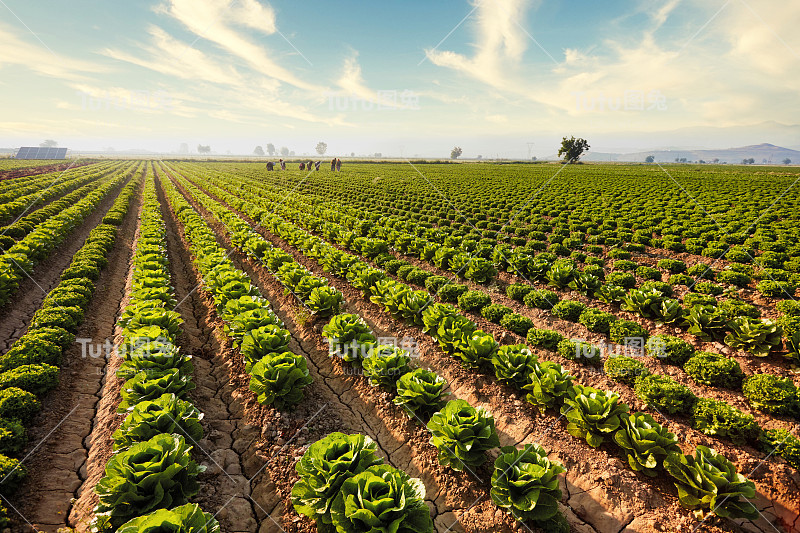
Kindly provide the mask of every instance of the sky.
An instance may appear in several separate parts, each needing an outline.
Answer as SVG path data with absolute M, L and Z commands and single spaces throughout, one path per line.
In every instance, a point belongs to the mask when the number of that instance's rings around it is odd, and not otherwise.
M 556 153 L 562 135 L 586 137 L 594 151 L 631 151 L 660 148 L 721 148 L 766 142 L 800 148 L 800 2 L 780 0 L 660 0 L 543 2 L 534 0 L 343 1 L 189 0 L 140 0 L 133 2 L 0 0 L 0 147 L 35 145 L 48 138 L 75 150 L 130 149 L 177 152 L 183 142 L 192 152 L 202 143 L 217 153 L 250 154 L 257 145 L 285 146 L 298 154 L 311 153 L 319 140 L 328 143 L 328 154 L 446 157 L 453 146 L 462 146 L 465 157 L 545 157 Z

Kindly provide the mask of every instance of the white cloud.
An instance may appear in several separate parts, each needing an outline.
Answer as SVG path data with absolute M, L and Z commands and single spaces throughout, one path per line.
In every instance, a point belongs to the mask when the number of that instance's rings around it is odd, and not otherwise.
M 85 79 L 86 74 L 101 72 L 105 70 L 100 66 L 91 62 L 74 59 L 51 51 L 31 35 L 29 42 L 20 38 L 16 33 L 0 25 L 0 67 L 7 65 L 15 65 L 24 67 L 38 74 L 55 78 L 74 80 Z

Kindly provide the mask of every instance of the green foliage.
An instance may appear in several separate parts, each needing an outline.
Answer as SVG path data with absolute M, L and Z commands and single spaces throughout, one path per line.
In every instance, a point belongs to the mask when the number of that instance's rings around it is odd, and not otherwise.
M 728 326 L 732 331 L 725 337 L 725 343 L 735 349 L 743 350 L 757 357 L 766 357 L 770 351 L 780 346 L 782 339 L 782 330 L 776 322 L 768 319 L 760 320 L 747 317 L 739 317 L 729 321 Z
M 756 289 L 764 296 L 775 298 L 791 298 L 794 294 L 796 290 L 796 286 L 789 282 L 783 282 L 766 279 L 767 280 L 762 280 L 756 285 Z
M 349 478 L 364 471 L 372 466 L 384 463 L 375 453 L 377 446 L 368 436 L 358 434 L 348 435 L 338 432 L 334 432 L 310 445 L 295 467 L 300 478 L 292 488 L 291 496 L 294 509 L 300 514 L 316 520 L 318 524 L 332 524 L 330 509 L 344 482 Z
M 529 318 L 516 313 L 509 313 L 502 316 L 500 323 L 501 326 L 518 335 L 525 337 L 530 329 L 534 327 L 533 321 Z
M 636 322 L 625 320 L 618 320 L 610 326 L 609 334 L 612 341 L 619 344 L 624 344 L 626 339 L 632 339 L 634 338 L 647 340 L 649 334 L 647 330 Z
M 521 450 L 511 446 L 501 448 L 501 454 L 495 461 L 491 484 L 491 496 L 493 503 L 521 522 L 530 521 L 536 525 L 555 519 L 560 513 L 558 506 L 561 496 L 559 486 L 558 475 L 566 471 L 561 464 L 549 461 L 545 450 L 537 444 L 526 444 Z
M 534 290 L 534 287 L 528 284 L 520 283 L 515 283 L 507 286 L 506 291 L 506 296 L 514 300 L 523 301 L 524 297 L 529 293 Z
M 698 337 L 704 341 L 709 342 L 715 339 L 719 339 L 724 336 L 727 325 L 727 317 L 717 306 L 696 304 L 691 307 L 685 319 L 685 323 L 688 327 L 688 333 Z
M 445 302 L 457 302 L 462 295 L 468 291 L 468 287 L 465 285 L 454 283 L 447 283 L 439 289 L 437 293 L 441 300 Z
M 696 352 L 684 365 L 684 369 L 689 376 L 695 381 L 699 383 L 711 386 L 722 387 L 733 389 L 740 389 L 744 378 L 744 374 L 739 364 L 733 359 L 719 354 L 708 352 Z
M 550 361 L 534 362 L 528 376 L 529 380 L 522 388 L 528 392 L 526 398 L 528 402 L 538 407 L 542 411 L 548 408 L 559 407 L 572 389 L 572 376 L 558 364 Z
M 463 399 L 449 401 L 442 410 L 432 415 L 427 427 L 431 434 L 431 444 L 435 446 L 439 452 L 438 456 L 440 464 L 450 467 L 457 471 L 461 471 L 464 467 L 475 468 L 483 464 L 487 460 L 485 451 L 499 446 L 499 438 L 495 429 L 494 418 L 487 411 L 480 407 L 476 409 Z
M 339 313 L 340 306 L 343 299 L 343 294 L 332 286 L 314 287 L 305 301 L 312 314 L 323 317 L 331 316 Z
M 0 419 L 17 419 L 25 423 L 29 421 L 41 408 L 41 404 L 32 393 L 15 387 L 11 387 L 0 391 Z
M 770 429 L 762 433 L 761 440 L 763 450 L 769 454 L 775 452 L 780 455 L 796 470 L 800 471 L 800 439 L 792 434 L 786 429 Z
M 595 297 L 601 301 L 608 304 L 612 304 L 621 302 L 626 294 L 626 290 L 621 286 L 610 284 L 603 285 L 595 291 Z
M 616 381 L 632 386 L 639 377 L 649 375 L 650 373 L 641 361 L 635 358 L 617 355 L 619 356 L 609 356 L 604 363 L 604 369 L 608 377 Z
M 332 317 L 328 324 L 323 327 L 322 333 L 329 341 L 329 353 L 340 357 L 345 361 L 359 364 L 362 357 L 360 346 L 365 343 L 374 343 L 376 339 L 365 322 L 360 316 L 353 314 L 340 314 Z
M 303 356 L 286 351 L 282 353 L 275 353 L 266 355 L 253 366 L 250 372 L 250 377 L 249 389 L 257 395 L 257 401 L 264 405 L 271 405 L 280 410 L 290 407 L 300 402 L 303 397 L 303 389 L 314 381 L 308 370 L 306 361 Z
M 27 469 L 19 460 L 0 455 L 0 493 L 7 494 L 12 494 L 16 491 L 27 475 Z M 4 510 L 0 505 L 0 511 Z M 2 518 L 4 513 L 0 513 Z
M 121 392 L 122 400 L 117 409 L 117 413 L 124 413 L 132 408 L 141 401 L 154 400 L 165 394 L 174 394 L 181 399 L 186 393 L 194 389 L 195 385 L 190 376 L 183 374 L 176 368 L 167 369 L 163 374 L 151 376 L 145 373 L 140 373 L 129 379 L 123 384 Z
M 573 322 L 577 322 L 579 319 L 581 314 L 586 308 L 585 304 L 577 301 L 569 300 L 558 301 L 553 307 L 551 311 L 553 315 L 559 318 Z
M 586 308 L 579 316 L 578 322 L 586 326 L 589 331 L 597 333 L 608 333 L 612 323 L 616 321 L 616 317 L 612 314 L 593 308 Z
M 558 345 L 564 338 L 560 333 L 554 330 L 540 329 L 533 327 L 528 330 L 526 338 L 528 343 L 534 346 L 539 346 L 546 349 L 554 351 L 557 349 Z
M 694 290 L 702 294 L 719 295 L 724 292 L 724 288 L 721 286 L 714 283 L 705 281 L 702 281 L 695 284 Z
M 337 533 L 367 533 L 380 531 L 402 533 L 433 533 L 434 528 L 429 509 L 425 502 L 425 486 L 419 479 L 413 478 L 389 465 L 375 465 L 345 480 L 338 495 L 331 506 L 331 517 Z
M 105 475 L 94 488 L 100 500 L 94 510 L 96 518 L 92 528 L 101 531 L 115 530 L 131 519 L 153 511 L 183 505 L 200 490 L 196 477 L 206 469 L 196 464 L 190 455 L 192 447 L 186 444 L 183 437 L 177 435 L 159 434 L 147 441 L 133 445 L 127 450 L 112 456 L 105 468 Z
M 393 403 L 402 407 L 409 418 L 427 419 L 430 415 L 439 410 L 444 404 L 449 393 L 443 392 L 447 382 L 432 371 L 418 368 L 401 376 L 397 382 L 397 396 L 393 399 Z
M 461 359 L 462 365 L 466 368 L 475 369 L 486 363 L 490 363 L 498 348 L 499 344 L 492 335 L 481 330 L 470 331 L 465 331 L 459 344 L 455 351 L 455 355 Z
M 569 396 L 564 399 L 564 404 L 561 408 L 561 413 L 568 419 L 567 430 L 572 436 L 585 439 L 590 446 L 597 447 L 601 445 L 609 434 L 614 432 L 620 427 L 622 415 L 628 412 L 629 407 L 625 404 L 619 402 L 619 395 L 610 391 L 602 391 L 589 387 L 575 384 Z
M 663 269 L 673 274 L 681 273 L 686 272 L 686 265 L 683 261 L 672 259 L 662 259 L 657 262 L 657 267 Z
M 689 416 L 698 398 L 690 390 L 668 376 L 658 375 L 650 375 L 642 377 L 636 381 L 634 389 L 636 396 L 648 405 L 668 414 L 679 414 Z
M 370 353 L 368 357 L 362 360 L 364 375 L 368 378 L 371 385 L 377 387 L 390 391 L 395 391 L 397 380 L 403 375 L 411 371 L 409 364 L 411 359 L 407 352 L 392 345 L 377 345 Z
M 800 415 L 800 396 L 798 396 L 798 390 L 790 378 L 783 378 L 770 374 L 755 374 L 744 381 L 742 392 L 753 408 L 769 413 L 781 415 Z
M 720 302 L 718 306 L 721 312 L 722 312 L 727 316 L 733 318 L 742 317 L 759 318 L 761 312 L 753 305 L 738 299 L 727 299 Z
M 607 285 L 614 285 L 626 289 L 631 289 L 635 286 L 636 282 L 635 276 L 629 272 L 616 271 L 608 274 L 605 279 Z
M 560 298 L 556 293 L 552 291 L 544 289 L 534 289 L 526 294 L 523 299 L 525 305 L 532 308 L 551 309 L 560 302 Z
M 499 324 L 502 318 L 506 315 L 513 312 L 510 308 L 501 304 L 491 304 L 486 306 L 481 309 L 481 316 L 491 322 Z
M 14 369 L 0 373 L 0 389 L 6 389 L 11 387 L 15 387 L 32 393 L 36 395 L 41 395 L 55 388 L 58 383 L 58 375 L 59 371 L 58 367 L 46 364 L 35 364 L 33 365 L 22 365 Z
M 117 533 L 221 533 L 221 529 L 217 520 L 209 513 L 204 513 L 198 504 L 186 504 L 170 510 L 161 509 L 128 521 L 117 529 Z
M 599 364 L 602 360 L 602 351 L 600 347 L 584 341 L 572 339 L 563 339 L 558 343 L 557 350 L 560 355 L 566 359 L 576 361 L 582 364 Z
M 532 366 L 538 359 L 524 344 L 517 345 L 504 345 L 499 347 L 492 358 L 492 363 L 497 379 L 502 383 L 520 390 L 526 382 L 527 384 L 528 377 L 532 370 Z
M 190 443 L 195 443 L 202 439 L 203 431 L 200 421 L 204 416 L 192 403 L 178 399 L 174 394 L 165 394 L 156 400 L 139 402 L 131 410 L 119 428 L 113 434 L 114 443 L 113 447 L 116 452 L 125 450 L 137 443 L 146 441 L 159 434 L 178 434 L 184 436 Z
M 681 453 L 677 437 L 659 424 L 648 414 L 638 412 L 631 415 L 625 415 L 621 417 L 621 427 L 614 435 L 614 440 L 626 453 L 629 465 L 634 471 L 641 472 L 649 477 L 657 477 L 659 468 L 670 453 Z
M 458 305 L 464 312 L 479 311 L 483 308 L 491 304 L 491 299 L 489 295 L 482 291 L 476 290 L 468 291 L 458 297 Z
M 647 318 L 658 317 L 664 295 L 661 291 L 653 289 L 651 290 L 642 290 L 632 289 L 623 297 L 621 308 Z
M 692 426 L 703 433 L 709 435 L 717 436 L 730 439 L 734 444 L 740 445 L 748 443 L 752 444 L 758 441 L 761 431 L 753 416 L 742 412 L 725 402 L 706 398 L 699 398 L 692 413 Z
M 753 520 L 758 517 L 758 511 L 747 499 L 755 497 L 754 483 L 735 471 L 735 466 L 723 456 L 704 446 L 698 445 L 694 456 L 688 456 L 677 453 L 669 455 L 664 462 L 664 467 L 674 479 L 680 502 L 686 508 L 701 511 L 707 511 L 724 518 L 747 518 Z
M 19 420 L 0 418 L 0 454 L 7 455 L 14 455 L 19 453 L 25 445 L 27 441 L 27 437 L 25 428 Z

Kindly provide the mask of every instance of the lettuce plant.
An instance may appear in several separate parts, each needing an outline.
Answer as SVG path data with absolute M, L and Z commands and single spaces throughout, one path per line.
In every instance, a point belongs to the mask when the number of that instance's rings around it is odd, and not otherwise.
M 366 343 L 374 343 L 376 339 L 366 323 L 360 316 L 353 314 L 340 314 L 332 317 L 328 324 L 324 326 L 322 332 L 329 342 L 329 354 L 338 355 L 345 361 L 359 364 L 362 357 L 360 345 Z
M 407 352 L 393 345 L 378 345 L 370 352 L 369 356 L 362 360 L 364 375 L 368 378 L 371 385 L 390 391 L 395 391 L 397 380 L 403 375 L 411 371 L 409 364 L 411 359 Z
M 276 325 L 272 324 L 270 325 L 262 326 L 247 332 L 242 339 L 240 350 L 244 358 L 246 371 L 250 373 L 251 367 L 264 357 L 270 354 L 285 352 L 288 348 L 289 342 L 291 337 L 289 331 Z
M 477 330 L 473 331 L 466 331 L 460 343 L 456 349 L 454 355 L 461 359 L 462 364 L 465 368 L 476 369 L 485 364 L 491 361 L 499 348 L 499 344 L 490 333 L 487 333 L 482 330 Z
M 735 444 L 742 445 L 746 443 L 754 443 L 758 441 L 761 431 L 753 416 L 742 412 L 724 401 L 702 398 L 697 401 L 692 413 L 692 426 L 705 434 L 728 438 Z
M 500 382 L 513 387 L 520 390 L 528 381 L 528 377 L 532 371 L 533 364 L 538 361 L 537 356 L 530 351 L 524 344 L 517 345 L 504 345 L 499 347 L 492 358 L 492 365 L 494 368 L 496 377 Z
M 734 465 L 723 456 L 712 449 L 698 445 L 694 456 L 677 453 L 669 455 L 664 461 L 664 468 L 675 479 L 674 483 L 678 491 L 679 500 L 684 507 L 695 510 L 701 515 L 707 512 L 725 518 L 746 518 L 754 521 L 759 515 L 757 510 L 747 499 L 755 497 L 755 484 L 737 472 Z
M 485 451 L 499 446 L 499 438 L 495 429 L 494 418 L 484 409 L 480 407 L 476 409 L 464 400 L 459 399 L 449 401 L 442 410 L 433 415 L 427 425 L 428 430 L 432 433 L 431 442 L 439 451 L 438 457 L 440 464 L 450 467 L 457 471 L 482 465 L 487 459 Z
M 425 488 L 422 482 L 389 465 L 375 465 L 345 480 L 338 495 L 331 506 L 331 520 L 338 533 L 363 533 L 382 532 L 405 533 L 433 533 L 434 529 L 428 506 L 424 502 Z
M 165 394 L 174 394 L 181 398 L 189 391 L 194 389 L 195 385 L 190 376 L 181 374 L 179 369 L 173 368 L 166 370 L 163 374 L 152 376 L 144 373 L 140 373 L 129 379 L 123 384 L 121 392 L 122 400 L 117 409 L 117 413 L 124 413 L 134 407 L 137 403 L 147 400 L 155 400 Z
M 318 524 L 331 524 L 330 510 L 334 500 L 338 495 L 345 480 L 383 462 L 375 453 L 378 445 L 368 437 L 360 434 L 347 435 L 339 432 L 334 432 L 310 445 L 295 467 L 300 478 L 292 488 L 291 495 L 293 506 L 298 513 L 316 520 Z
M 126 451 L 114 455 L 106 465 L 104 476 L 94 488 L 100 500 L 94 510 L 96 518 L 92 529 L 99 532 L 115 530 L 131 519 L 153 511 L 183 505 L 200 490 L 196 477 L 206 469 L 195 463 L 190 454 L 192 447 L 186 444 L 182 435 L 160 434 L 146 441 L 134 445 Z
M 590 446 L 597 447 L 604 443 L 605 436 L 616 431 L 621 426 L 621 416 L 629 411 L 628 405 L 619 402 L 619 395 L 610 391 L 602 391 L 589 387 L 575 384 L 569 396 L 564 399 L 564 404 L 561 408 L 561 413 L 568 419 L 567 430 L 573 436 L 585 439 Z
M 517 520 L 521 522 L 529 521 L 541 527 L 559 515 L 558 503 L 562 494 L 559 488 L 558 475 L 566 471 L 561 464 L 549 460 L 544 449 L 536 444 L 527 444 L 522 450 L 511 446 L 501 448 L 501 453 L 495 462 L 491 483 L 492 487 L 490 492 L 492 500 L 497 506 L 509 513 Z
M 434 372 L 426 369 L 418 368 L 401 376 L 397 382 L 397 396 L 393 399 L 393 403 L 402 407 L 409 418 L 414 417 L 424 419 L 441 408 L 448 393 L 443 392 L 447 382 Z
M 539 361 L 532 364 L 528 382 L 522 387 L 527 393 L 526 398 L 528 402 L 539 407 L 542 412 L 548 408 L 554 408 L 561 404 L 572 388 L 572 376 L 557 363 L 549 361 Z
M 697 304 L 692 306 L 685 318 L 685 323 L 688 327 L 688 333 L 698 337 L 704 341 L 709 342 L 715 339 L 719 339 L 723 337 L 727 324 L 727 316 L 720 310 L 712 305 L 707 305 Z
M 117 533 L 221 533 L 221 529 L 217 520 L 209 513 L 204 513 L 198 504 L 186 504 L 169 510 L 161 509 L 128 521 L 117 529 Z
M 200 421 L 204 416 L 192 403 L 180 399 L 173 394 L 165 394 L 155 400 L 138 402 L 131 410 L 119 428 L 113 434 L 114 443 L 113 447 L 114 451 L 123 451 L 140 442 L 146 441 L 155 436 L 162 433 L 183 435 L 191 442 L 195 443 L 203 438 L 203 431 Z
M 254 364 L 250 371 L 251 377 L 249 386 L 250 390 L 256 393 L 258 402 L 265 405 L 271 405 L 280 410 L 295 405 L 303 399 L 303 389 L 313 381 L 308 370 L 305 358 L 287 351 L 282 353 L 268 354 Z
M 621 427 L 614 435 L 614 440 L 626 453 L 630 467 L 635 471 L 639 471 L 649 477 L 656 477 L 658 467 L 662 465 L 664 459 L 671 453 L 681 453 L 677 437 L 659 424 L 650 415 L 643 413 L 636 413 L 632 415 L 622 415 L 621 420 Z
M 342 293 L 333 287 L 325 286 L 313 288 L 306 300 L 306 304 L 313 314 L 323 317 L 334 315 L 338 313 L 343 297 Z
M 766 357 L 770 351 L 780 346 L 782 339 L 782 329 L 773 321 L 768 319 L 762 320 L 745 317 L 739 317 L 732 320 L 727 324 L 731 331 L 724 339 L 725 343 L 735 349 L 745 351 L 757 357 Z

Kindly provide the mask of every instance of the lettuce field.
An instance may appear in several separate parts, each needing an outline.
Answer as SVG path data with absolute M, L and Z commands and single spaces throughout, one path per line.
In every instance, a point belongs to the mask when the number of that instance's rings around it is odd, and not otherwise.
M 256 162 L 100 160 L 69 165 L 0 163 L 0 526 L 13 532 L 322 532 L 331 533 L 520 532 L 638 533 L 653 532 L 800 532 L 800 217 L 797 168 L 711 165 L 348 163 L 339 171 L 270 171 Z

